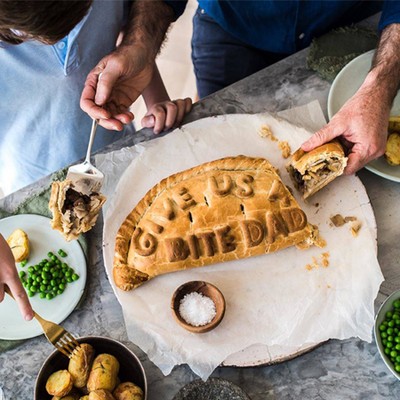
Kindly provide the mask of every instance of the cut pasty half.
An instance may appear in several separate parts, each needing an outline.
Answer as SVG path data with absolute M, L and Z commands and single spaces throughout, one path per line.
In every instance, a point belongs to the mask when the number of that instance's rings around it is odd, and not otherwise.
M 347 164 L 347 160 L 342 145 L 337 141 L 332 141 L 314 149 L 306 153 L 300 148 L 293 154 L 290 162 L 287 168 L 296 189 L 300 191 L 305 199 L 311 196 L 342 174 Z
M 153 187 L 127 216 L 119 229 L 116 237 L 113 276 L 116 285 L 123 290 L 130 290 L 158 275 L 180 270 L 269 253 L 294 245 L 304 248 L 315 243 L 316 229 L 307 222 L 307 217 L 270 163 L 266 159 L 238 156 L 216 160 L 170 176 Z
M 102 206 L 106 200 L 105 196 L 99 193 L 94 192 L 89 195 L 83 194 L 77 191 L 69 179 L 64 181 L 56 181 L 52 183 L 49 207 L 53 216 L 51 223 L 52 228 L 61 232 L 67 241 L 75 239 L 82 233 L 89 231 L 95 224 Z

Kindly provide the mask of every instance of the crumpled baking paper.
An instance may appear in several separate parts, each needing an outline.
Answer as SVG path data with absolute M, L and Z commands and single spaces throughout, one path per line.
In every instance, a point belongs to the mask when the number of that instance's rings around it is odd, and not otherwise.
M 112 269 L 115 235 L 126 216 L 151 187 L 167 176 L 208 161 L 241 154 L 266 158 L 279 169 L 282 179 L 288 186 L 293 187 L 285 168 L 287 161 L 283 158 L 277 142 L 259 135 L 262 125 L 267 125 L 278 140 L 288 142 L 293 152 L 317 129 L 325 123 L 319 104 L 315 102 L 308 105 L 273 116 L 268 113 L 251 115 L 236 114 L 207 118 L 193 122 L 162 137 L 128 148 L 97 156 L 96 165 L 106 176 L 103 193 L 109 198 L 104 207 L 104 232 L 103 237 L 105 266 L 111 284 L 122 307 L 129 339 L 144 351 L 166 376 L 174 366 L 185 363 L 205 381 L 220 364 L 243 366 L 272 362 L 288 358 L 331 338 L 342 339 L 357 337 L 371 342 L 374 317 L 374 301 L 383 278 L 377 259 L 376 230 L 374 215 L 363 185 L 356 176 L 341 176 L 305 203 L 295 191 L 295 196 L 311 223 L 318 225 L 321 235 L 327 242 L 327 247 L 302 250 L 293 247 L 271 254 L 172 273 L 157 277 L 131 292 L 123 292 L 115 286 L 112 277 Z M 213 283 L 223 292 L 227 303 L 225 317 L 217 328 L 208 333 L 198 334 L 187 332 L 175 322 L 170 307 L 171 297 L 177 287 L 190 280 L 203 280 Z M 362 226 L 357 237 L 352 236 L 349 224 L 334 228 L 329 218 L 336 214 L 356 217 Z M 323 267 L 323 259 L 328 259 L 329 266 Z

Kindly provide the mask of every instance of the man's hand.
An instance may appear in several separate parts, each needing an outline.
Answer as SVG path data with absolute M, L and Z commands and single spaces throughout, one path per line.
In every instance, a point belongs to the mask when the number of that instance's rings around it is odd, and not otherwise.
M 372 88 L 372 91 L 365 85 L 350 99 L 343 106 L 327 125 L 318 131 L 307 141 L 301 146 L 304 151 L 309 151 L 339 136 L 342 143 L 348 152 L 348 162 L 344 173 L 348 175 L 353 174 L 374 159 L 384 154 L 386 145 L 388 124 L 390 107 L 379 92 L 379 88 Z
M 99 124 L 107 129 L 122 130 L 124 124 L 130 123 L 134 117 L 129 108 L 132 104 L 142 93 L 151 81 L 153 76 L 156 56 L 164 39 L 169 26 L 174 18 L 174 13 L 171 7 L 161 0 L 137 0 L 132 3 L 130 19 L 124 31 L 121 43 L 115 51 L 103 58 L 89 74 L 86 80 L 80 103 L 81 108 L 92 117 L 99 120 Z
M 1 234 L 0 235 L 0 302 L 3 301 L 5 294 L 5 285 L 8 286 L 17 303 L 21 313 L 25 320 L 31 320 L 33 317 L 33 312 L 25 290 L 22 285 L 17 272 L 13 255 L 9 246 Z
M 98 119 L 100 125 L 107 129 L 119 131 L 123 129 L 123 125 L 131 122 L 135 116 L 128 110 L 132 104 L 141 94 L 151 81 L 153 73 L 153 63 L 147 64 L 143 59 L 140 48 L 120 46 L 117 50 L 103 58 L 95 68 L 88 74 L 82 94 L 80 105 L 83 111 L 87 112 L 93 119 Z
M 387 140 L 389 116 L 393 100 L 398 90 L 400 79 L 400 24 L 390 24 L 383 30 L 378 47 L 375 53 L 371 69 L 363 83 L 353 97 L 349 99 L 327 125 L 316 133 L 300 147 L 305 151 L 309 151 L 337 137 L 341 140 L 348 151 L 348 163 L 344 174 L 353 174 L 372 160 L 384 154 Z

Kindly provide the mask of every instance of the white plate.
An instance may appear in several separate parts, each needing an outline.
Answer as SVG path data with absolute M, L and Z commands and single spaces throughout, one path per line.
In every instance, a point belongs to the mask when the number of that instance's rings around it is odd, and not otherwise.
M 64 260 L 71 267 L 75 270 L 80 277 L 77 281 L 67 284 L 65 291 L 51 300 L 41 299 L 36 295 L 30 299 L 33 308 L 41 317 L 60 324 L 75 308 L 82 296 L 85 287 L 87 274 L 86 267 L 86 260 L 82 249 L 77 241 L 66 242 L 60 233 L 51 228 L 50 219 L 42 216 L 30 214 L 21 214 L 0 220 L 0 231 L 5 239 L 17 228 L 23 229 L 29 237 L 31 248 L 28 264 L 23 268 L 17 263 L 18 270 L 26 270 L 28 266 L 39 263 L 42 259 L 47 258 L 47 252 L 52 251 L 55 255 L 59 249 L 63 249 L 68 255 Z M 34 337 L 43 333 L 40 324 L 34 319 L 30 322 L 23 320 L 15 301 L 6 295 L 4 300 L 0 305 L 0 339 L 25 339 Z
M 329 120 L 333 117 L 350 97 L 352 97 L 362 84 L 371 66 L 374 49 L 359 56 L 346 65 L 339 73 L 332 84 L 329 94 L 327 107 Z M 382 156 L 366 165 L 365 168 L 374 173 L 380 176 L 393 181 L 400 182 L 400 166 L 390 166 Z M 400 115 L 400 95 L 398 94 L 394 100 L 391 115 Z

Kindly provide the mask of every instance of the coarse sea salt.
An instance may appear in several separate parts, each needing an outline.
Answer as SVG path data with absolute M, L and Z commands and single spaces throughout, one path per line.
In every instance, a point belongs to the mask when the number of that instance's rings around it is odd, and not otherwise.
M 196 292 L 192 292 L 187 294 L 181 299 L 179 307 L 179 312 L 182 318 L 189 324 L 193 326 L 202 326 L 207 324 L 212 321 L 216 314 L 216 309 L 215 304 L 211 298 L 200 293 Z

